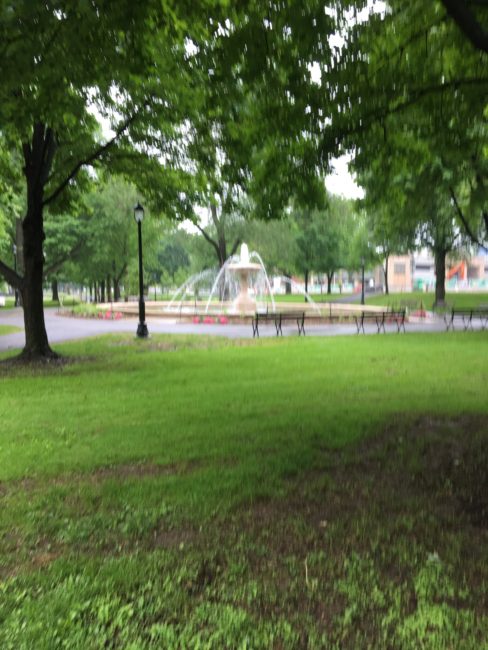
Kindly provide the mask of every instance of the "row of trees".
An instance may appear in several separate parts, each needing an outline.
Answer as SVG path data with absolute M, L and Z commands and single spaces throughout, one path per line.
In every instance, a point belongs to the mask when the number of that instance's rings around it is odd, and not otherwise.
M 243 241 L 261 253 L 270 272 L 286 276 L 303 275 L 307 289 L 309 274 L 315 273 L 325 276 L 329 292 L 334 274 L 339 268 L 358 269 L 361 255 L 358 244 L 364 232 L 364 220 L 357 215 L 353 202 L 324 194 L 322 208 L 292 210 L 281 220 L 269 222 L 251 218 L 249 205 L 242 207 L 236 205 L 234 211 L 226 215 L 216 209 L 210 212 L 209 223 L 205 226 L 197 224 L 200 234 L 191 234 L 184 229 L 150 218 L 144 224 L 144 252 L 147 283 L 170 289 L 183 282 L 189 275 L 208 268 L 221 266 Z M 54 301 L 58 299 L 57 282 L 69 282 L 88 287 L 92 301 L 121 300 L 121 283 L 127 296 L 136 285 L 137 238 L 131 209 L 137 198 L 137 190 L 123 179 L 110 177 L 85 194 L 81 203 L 69 213 L 52 215 L 47 211 L 45 221 L 46 240 L 44 246 L 46 282 L 52 285 Z
M 231 255 L 244 240 L 251 249 L 257 250 L 264 260 L 269 273 L 285 276 L 300 275 L 305 278 L 305 291 L 311 272 L 326 277 L 327 291 L 331 290 L 333 274 L 341 268 L 356 269 L 361 265 L 357 249 L 354 245 L 357 235 L 359 221 L 352 202 L 332 195 L 321 208 L 291 210 L 282 220 L 267 222 L 255 219 L 247 219 L 235 213 L 219 220 L 218 229 L 212 221 L 205 228 L 205 234 L 192 234 L 180 229 L 166 235 L 160 245 L 160 252 L 156 258 L 156 267 L 152 271 L 151 277 L 167 288 L 180 284 L 190 275 L 207 268 L 222 266 L 227 258 L 222 258 L 214 243 L 219 238 Z M 229 240 L 233 245 L 228 247 Z

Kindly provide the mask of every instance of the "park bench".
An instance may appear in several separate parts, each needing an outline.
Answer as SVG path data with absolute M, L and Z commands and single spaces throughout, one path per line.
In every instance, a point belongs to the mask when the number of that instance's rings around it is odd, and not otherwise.
M 465 331 L 469 328 L 473 329 L 473 319 L 479 319 L 483 331 L 488 325 L 488 306 L 483 305 L 472 309 L 451 308 L 453 309 L 444 315 L 444 319 L 446 326 L 446 332 L 450 329 L 454 330 L 454 323 L 456 319 L 462 320 L 463 326 Z
M 293 321 L 297 323 L 298 331 L 298 335 L 305 334 L 304 324 L 305 320 L 305 312 L 283 312 L 271 313 L 265 312 L 263 313 L 257 311 L 252 321 L 253 337 L 259 337 L 259 325 L 265 323 L 274 323 L 277 336 L 283 335 L 282 328 L 283 323 L 287 321 Z
M 365 333 L 364 325 L 365 321 L 374 323 L 377 328 L 377 333 L 381 332 L 382 329 L 386 334 L 385 325 L 387 323 L 396 323 L 398 334 L 402 328 L 405 333 L 405 321 L 406 309 L 401 309 L 399 310 L 367 311 L 360 312 L 362 314 L 355 315 L 354 318 L 358 335 L 361 331 Z

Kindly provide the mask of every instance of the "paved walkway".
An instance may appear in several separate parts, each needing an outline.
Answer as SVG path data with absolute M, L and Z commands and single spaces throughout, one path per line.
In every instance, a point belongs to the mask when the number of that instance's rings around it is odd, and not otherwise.
M 105 334 L 123 332 L 135 333 L 137 328 L 137 318 L 128 318 L 118 321 L 68 317 L 59 315 L 56 309 L 46 309 L 44 313 L 49 342 L 56 343 Z M 212 325 L 188 323 L 182 323 L 175 319 L 165 319 L 149 318 L 147 322 L 150 334 L 204 334 L 214 336 L 224 336 L 228 338 L 252 338 L 251 324 L 241 325 Z M 21 308 L 0 310 L 0 324 L 15 325 L 22 328 L 21 332 L 0 336 L 0 351 L 23 347 L 25 341 L 23 329 L 23 316 Z M 356 327 L 353 323 L 341 324 L 310 325 L 306 328 L 307 336 L 323 336 L 356 335 Z M 442 332 L 446 329 L 443 320 L 433 322 L 413 323 L 406 323 L 407 332 Z M 274 326 L 271 324 L 260 328 L 261 338 L 276 336 Z M 296 336 L 296 327 L 291 325 L 284 328 L 284 336 Z M 366 334 L 376 334 L 376 325 L 370 324 L 366 326 Z M 396 333 L 396 324 L 386 326 L 387 333 Z
M 106 334 L 127 332 L 135 334 L 137 327 L 137 319 L 131 318 L 115 321 L 78 318 L 62 316 L 54 309 L 45 309 L 45 319 L 49 340 L 53 344 L 65 341 Z M 188 334 L 198 334 L 236 338 L 252 338 L 252 329 L 250 324 L 226 324 L 228 325 L 181 323 L 176 319 L 147 319 L 149 333 Z M 307 336 L 357 335 L 355 324 L 332 324 L 306 325 Z M 11 349 L 22 348 L 25 342 L 24 331 L 0 336 L 0 351 Z M 445 331 L 444 321 L 440 320 L 434 322 L 406 323 L 407 332 L 440 332 Z M 0 310 L 0 324 L 11 324 L 23 328 L 23 316 L 21 308 Z M 273 324 L 259 328 L 262 338 L 276 336 Z M 284 327 L 284 336 L 296 336 L 296 326 Z M 376 326 L 372 324 L 365 326 L 367 334 L 376 334 Z M 387 333 L 396 333 L 396 324 L 386 326 Z

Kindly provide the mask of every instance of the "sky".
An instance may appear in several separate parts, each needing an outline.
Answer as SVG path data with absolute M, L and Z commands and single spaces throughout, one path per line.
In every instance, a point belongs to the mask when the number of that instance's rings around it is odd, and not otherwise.
M 325 180 L 325 185 L 329 193 L 340 195 L 346 198 L 356 199 L 364 197 L 364 192 L 362 188 L 357 185 L 353 177 L 348 170 L 348 164 L 352 157 L 347 154 L 332 160 L 333 173 L 327 176 Z

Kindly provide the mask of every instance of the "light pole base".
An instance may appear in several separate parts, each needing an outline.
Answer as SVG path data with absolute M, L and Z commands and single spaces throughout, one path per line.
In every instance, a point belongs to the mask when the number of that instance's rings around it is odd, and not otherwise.
M 148 335 L 148 330 L 147 326 L 145 322 L 139 322 L 136 334 L 138 338 L 147 338 L 149 334 Z

